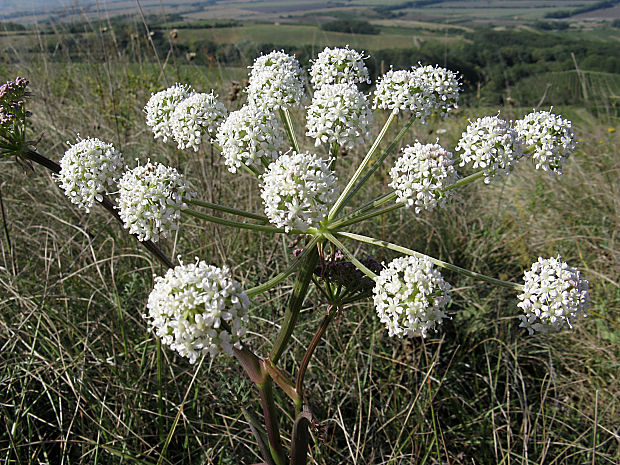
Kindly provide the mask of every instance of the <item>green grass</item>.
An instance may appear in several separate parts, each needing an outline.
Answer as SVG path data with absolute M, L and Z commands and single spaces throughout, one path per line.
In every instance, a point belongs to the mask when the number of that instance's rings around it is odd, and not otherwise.
M 594 117 L 587 107 L 559 105 L 555 110 L 572 119 L 580 144 L 564 175 L 554 180 L 523 162 L 510 177 L 469 187 L 445 209 L 419 215 L 400 210 L 358 229 L 478 271 L 515 282 L 536 257 L 560 254 L 591 280 L 592 315 L 561 334 L 530 336 L 519 328 L 515 294 L 448 273 L 445 278 L 455 286 L 449 320 L 426 340 L 399 341 L 389 338 L 368 303 L 348 308 L 329 329 L 308 372 L 310 405 L 318 421 L 311 464 L 443 463 L 459 464 L 614 464 L 620 458 L 617 425 L 620 255 L 616 235 L 620 229 L 619 144 L 618 120 Z M 156 343 L 142 316 L 154 275 L 165 271 L 98 208 L 88 216 L 72 207 L 45 170 L 21 165 L 11 159 L 1 161 L 2 226 L 0 244 L 0 458 L 1 464 L 231 464 L 260 462 L 253 439 L 239 410 L 240 403 L 257 412 L 257 395 L 234 360 L 224 359 L 192 366 Z M 32 82 L 32 139 L 42 136 L 37 149 L 57 161 L 77 133 L 113 142 L 131 162 L 136 157 L 169 163 L 186 173 L 205 199 L 261 211 L 257 186 L 248 176 L 230 174 L 212 150 L 179 152 L 173 145 L 154 141 L 144 122 L 143 107 L 151 92 L 165 85 L 158 66 L 117 60 L 68 66 L 51 62 L 44 56 L 0 68 L 2 80 L 25 74 Z M 189 219 L 177 236 L 161 243 L 166 253 L 232 267 L 234 276 L 250 287 L 285 268 L 297 246 L 288 238 L 250 232 L 237 233 Z M 279 324 L 291 281 L 255 301 L 247 343 L 259 354 L 266 353 Z M 415 126 L 405 140 L 436 141 L 452 150 L 469 119 L 498 112 L 475 101 L 451 120 Z M 201 91 L 214 86 L 226 100 L 229 78 L 239 79 L 248 70 L 166 65 L 166 82 L 189 82 Z M 314 292 L 303 311 L 293 345 L 279 366 L 294 371 L 325 310 Z M 362 154 L 355 152 L 342 159 L 340 177 L 345 180 Z M 285 435 L 291 429 L 290 405 L 278 390 Z M 387 189 L 387 165 L 365 198 Z M 530 109 L 505 107 L 502 117 L 515 120 Z M 295 113 L 298 134 L 306 149 L 317 150 L 303 136 L 302 115 Z M 369 248 L 362 251 L 386 260 L 394 256 Z M 163 445 L 169 433 L 172 439 L 164 454 Z M 377 129 L 387 115 L 377 114 Z M 232 110 L 242 103 L 226 101 Z

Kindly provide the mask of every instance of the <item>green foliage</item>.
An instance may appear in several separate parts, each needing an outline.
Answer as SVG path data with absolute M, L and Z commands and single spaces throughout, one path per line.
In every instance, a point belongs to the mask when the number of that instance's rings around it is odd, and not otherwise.
M 354 34 L 362 34 L 375 35 L 380 33 L 380 29 L 374 26 L 367 21 L 352 19 L 339 19 L 333 21 L 321 24 L 321 29 L 328 31 L 340 32 Z

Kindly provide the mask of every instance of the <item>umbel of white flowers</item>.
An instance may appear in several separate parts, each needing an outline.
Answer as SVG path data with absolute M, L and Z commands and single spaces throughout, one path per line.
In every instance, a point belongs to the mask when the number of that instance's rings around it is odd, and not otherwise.
M 245 334 L 250 302 L 248 297 L 242 290 L 239 282 L 231 278 L 230 271 L 227 267 L 219 268 L 196 259 L 196 263 L 184 264 L 169 269 L 163 277 L 156 277 L 154 287 L 149 296 L 147 307 L 149 323 L 161 341 L 186 358 L 193 364 L 202 353 L 214 356 L 220 353 L 233 354 L 233 347 L 241 348 L 240 338 Z
M 250 70 L 247 105 L 229 115 L 214 93 L 198 94 L 182 83 L 153 94 L 145 107 L 147 125 L 151 126 L 155 138 L 174 138 L 179 146 L 196 150 L 204 143 L 216 139 L 227 167 L 233 173 L 245 166 L 258 177 L 266 216 L 272 224 L 293 235 L 319 227 L 340 193 L 331 159 L 301 151 L 286 150 L 283 130 L 274 112 L 279 111 L 281 116 L 305 102 L 306 75 L 294 57 L 276 51 L 258 58 Z M 117 202 L 124 225 L 141 240 L 157 240 L 177 229 L 180 215 L 194 195 L 184 177 L 173 168 L 151 162 L 128 171 L 119 179 L 123 158 L 111 145 L 89 138 L 72 146 L 63 157 L 59 181 L 72 202 L 87 209 L 105 193 L 117 189 Z M 153 327 L 174 349 L 194 362 L 199 354 L 229 352 L 239 341 L 249 305 L 237 282 L 231 279 L 228 271 L 198 262 L 192 265 L 181 265 L 158 279 L 148 304 Z M 530 154 L 537 168 L 558 175 L 576 146 L 570 122 L 548 111 L 536 111 L 511 124 L 494 115 L 472 120 L 455 148 L 461 153 L 460 164 L 483 170 L 485 181 L 510 173 L 516 163 Z M 370 82 L 361 54 L 348 48 L 323 50 L 313 63 L 310 75 L 315 88 L 314 97 L 307 110 L 307 134 L 320 142 L 348 147 L 366 142 L 372 115 L 368 99 L 355 85 Z M 377 313 L 391 336 L 425 335 L 445 318 L 449 287 L 429 259 L 408 257 L 392 260 L 375 279 L 374 300 Z M 571 325 L 588 307 L 587 281 L 560 259 L 539 259 L 524 276 L 523 292 L 519 295 L 522 325 L 530 331 L 547 331 Z M 420 65 L 407 70 L 390 70 L 377 80 L 372 107 L 398 113 L 410 113 L 422 122 L 433 113 L 444 116 L 458 104 L 459 83 L 456 74 L 444 68 Z M 452 153 L 438 145 L 418 142 L 406 147 L 389 172 L 395 200 L 418 212 L 443 206 L 452 194 L 458 178 Z M 206 303 L 207 294 L 217 302 Z M 221 321 L 231 328 L 222 331 Z
M 60 162 L 61 172 L 55 177 L 71 202 L 88 212 L 96 200 L 100 201 L 103 199 L 102 195 L 115 186 L 124 169 L 124 160 L 122 154 L 111 145 L 96 138 L 88 138 L 80 140 L 66 151 Z

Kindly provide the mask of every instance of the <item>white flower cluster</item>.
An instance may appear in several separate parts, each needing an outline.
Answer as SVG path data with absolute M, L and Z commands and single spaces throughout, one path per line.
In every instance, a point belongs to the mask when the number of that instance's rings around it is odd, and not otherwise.
M 240 338 L 245 334 L 250 301 L 238 282 L 231 278 L 229 269 L 212 266 L 196 259 L 196 264 L 181 265 L 167 271 L 163 277 L 156 277 L 154 288 L 149 296 L 147 307 L 149 312 L 148 316 L 150 325 L 162 342 L 193 363 L 204 353 L 214 357 L 220 353 L 233 354 L 233 347 L 241 348 Z M 223 328 L 223 321 L 229 328 Z
M 523 119 L 515 121 L 515 128 L 523 140 L 527 151 L 531 151 L 532 157 L 536 164 L 536 169 L 547 171 L 552 175 L 557 174 L 562 174 L 562 167 L 574 151 L 576 145 L 571 122 L 547 111 L 536 111 L 526 115 Z
M 434 99 L 431 95 L 430 90 L 420 77 L 410 70 L 390 70 L 383 75 L 376 85 L 374 104 L 374 108 L 384 109 L 388 109 L 395 113 L 406 111 L 410 111 L 423 122 L 433 109 Z
M 206 135 L 208 141 L 215 137 L 216 131 L 227 115 L 227 110 L 223 103 L 219 102 L 213 92 L 209 93 L 194 93 L 182 101 L 177 105 L 170 118 L 170 132 L 177 143 L 179 149 L 192 148 L 197 152 Z
M 447 116 L 448 112 L 453 109 L 458 107 L 459 89 L 460 91 L 457 74 L 444 68 L 437 66 L 423 66 L 413 67 L 413 72 L 429 90 L 431 101 L 430 105 L 436 110 L 439 111 L 442 117 Z
M 247 91 L 250 104 L 268 111 L 274 111 L 280 109 L 301 107 L 304 97 L 304 88 L 306 77 L 296 58 L 282 52 L 274 51 L 256 59 L 251 69 Z
M 96 200 L 100 201 L 103 199 L 102 195 L 108 187 L 112 187 L 119 180 L 124 168 L 124 160 L 122 154 L 111 145 L 96 138 L 87 138 L 79 141 L 68 149 L 60 161 L 61 171 L 55 178 L 60 184 L 65 193 L 74 204 L 88 212 Z
M 351 149 L 357 144 L 363 143 L 369 137 L 369 128 L 372 121 L 372 114 L 369 101 L 363 93 L 357 90 L 356 85 L 343 83 L 325 85 L 316 91 L 307 112 L 307 135 L 316 139 L 315 145 L 319 146 L 321 142 L 337 143 L 342 147 Z
M 155 139 L 161 137 L 165 143 L 173 135 L 170 123 L 172 114 L 179 104 L 190 95 L 191 90 L 189 86 L 181 84 L 175 84 L 169 88 L 153 94 L 148 101 L 144 109 L 146 116 L 146 124 L 151 127 L 154 134 Z
M 126 172 L 118 183 L 119 191 L 118 210 L 125 227 L 131 234 L 135 234 L 140 241 L 150 240 L 158 241 L 160 237 L 167 237 L 170 232 L 178 229 L 178 222 L 181 210 L 188 208 L 182 197 L 190 198 L 194 195 L 190 190 L 190 186 L 175 168 L 165 166 L 159 163 L 153 165 L 149 160 L 146 165 L 137 167 Z
M 305 232 L 310 227 L 317 227 L 326 216 L 338 193 L 336 184 L 337 178 L 329 167 L 329 162 L 314 154 L 306 153 L 299 153 L 293 152 L 281 155 L 276 161 L 272 162 L 262 177 L 261 196 L 264 202 L 266 215 L 273 224 L 286 230 L 297 229 Z
M 428 258 L 399 257 L 388 264 L 375 279 L 376 284 L 373 293 L 374 304 L 381 322 L 386 325 L 390 336 L 409 337 L 419 334 L 425 337 L 428 330 L 434 328 L 446 315 L 443 310 L 451 299 L 446 293 L 451 287 L 444 279 Z
M 336 48 L 332 49 L 327 47 L 319 53 L 310 70 L 311 82 L 316 89 L 320 88 L 324 85 L 329 84 L 344 83 L 355 84 L 363 82 L 370 84 L 371 82 L 368 71 L 364 63 L 364 56 L 355 50 L 349 49 L 347 44 L 346 48 Z
M 279 151 L 285 146 L 284 135 L 275 116 L 271 113 L 251 106 L 244 106 L 239 110 L 231 113 L 226 120 L 220 127 L 216 137 L 229 170 L 234 173 L 243 164 L 250 166 L 254 165 L 261 166 L 266 166 L 279 156 Z
M 453 158 L 452 153 L 447 151 L 437 143 L 424 145 L 417 141 L 413 146 L 408 146 L 403 149 L 403 155 L 398 158 L 394 166 L 390 171 L 392 181 L 389 186 L 396 190 L 397 202 L 404 203 L 407 208 L 415 205 L 415 212 L 419 214 L 422 209 L 432 211 L 437 205 L 444 206 L 447 199 L 453 195 L 454 190 L 442 191 L 447 187 L 454 184 L 458 180 L 458 176 L 453 164 Z
M 523 155 L 522 144 L 518 134 L 509 123 L 496 116 L 487 116 L 470 123 L 457 145 L 455 150 L 462 151 L 460 167 L 468 163 L 473 163 L 473 168 L 484 168 L 485 182 L 489 183 L 491 179 L 499 175 L 505 175 L 509 173 Z
M 588 281 L 581 278 L 578 270 L 561 261 L 561 256 L 555 258 L 544 259 L 541 257 L 532 265 L 531 270 L 524 273 L 524 292 L 517 297 L 522 301 L 517 304 L 526 314 L 520 316 L 522 322 L 521 326 L 527 328 L 531 334 L 537 331 L 545 333 L 551 330 L 559 330 L 567 324 L 570 328 L 579 315 L 584 314 L 589 306 L 589 298 L 587 290 Z

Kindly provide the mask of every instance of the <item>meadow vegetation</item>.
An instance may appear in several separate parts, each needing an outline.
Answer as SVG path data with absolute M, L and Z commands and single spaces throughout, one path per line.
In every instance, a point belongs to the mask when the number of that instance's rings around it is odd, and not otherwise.
M 618 107 L 620 64 L 613 41 L 574 41 L 567 34 L 526 30 L 499 31 L 484 27 L 441 42 L 430 39 L 417 48 L 373 47 L 369 64 L 374 80 L 383 67 L 438 63 L 463 73 L 464 106 L 451 119 L 413 128 L 403 143 L 439 141 L 452 150 L 471 118 L 500 113 L 506 120 L 520 118 L 538 104 L 571 119 L 580 145 L 563 175 L 554 179 L 523 164 L 512 175 L 490 184 L 472 184 L 445 208 L 429 213 L 398 210 L 358 230 L 501 279 L 520 282 L 523 271 L 539 256 L 557 255 L 580 269 L 591 284 L 592 308 L 572 331 L 532 336 L 518 326 L 517 298 L 509 291 L 445 272 L 455 287 L 449 319 L 426 339 L 389 339 L 370 303 L 351 305 L 329 330 L 309 370 L 311 405 L 320 422 L 313 432 L 311 464 L 615 464 L 620 460 L 618 363 L 620 298 L 620 219 Z M 8 158 L 0 162 L 0 461 L 4 464 L 231 464 L 260 462 L 254 440 L 239 407 L 256 396 L 237 363 L 222 358 L 193 365 L 160 346 L 142 319 L 154 276 L 165 270 L 100 208 L 86 215 L 70 204 L 47 171 Z M 231 175 L 212 150 L 178 151 L 173 143 L 156 142 L 145 124 L 143 108 L 151 93 L 175 82 L 187 82 L 200 91 L 216 90 L 232 111 L 246 101 L 239 89 L 253 58 L 276 47 L 295 53 L 305 65 L 326 45 L 362 44 L 372 37 L 393 43 L 413 33 L 391 33 L 388 27 L 375 36 L 309 35 L 306 43 L 292 45 L 277 29 L 310 27 L 224 23 L 184 29 L 153 23 L 152 43 L 141 25 L 120 21 L 113 24 L 86 23 L 25 36 L 1 50 L 0 82 L 24 75 L 32 84 L 30 135 L 40 152 L 57 161 L 77 135 L 111 141 L 127 158 L 160 161 L 183 171 L 206 199 L 261 212 L 260 193 L 246 175 Z M 246 288 L 262 282 L 287 267 L 297 246 L 287 237 L 195 223 L 160 244 L 168 255 L 228 265 Z M 288 282 L 254 301 L 248 345 L 258 349 L 275 333 L 292 283 Z M 293 372 L 324 313 L 320 295 L 314 291 L 307 300 L 294 346 L 279 363 Z M 221 38 L 251 28 L 274 32 L 233 45 Z M 369 200 L 387 190 L 388 176 L 380 171 L 366 196 Z M 303 137 L 302 114 L 293 112 L 303 149 L 314 150 L 313 142 Z M 343 160 L 352 172 L 363 154 L 352 151 Z M 394 257 L 370 246 L 363 250 L 381 261 Z M 287 408 L 281 410 L 283 424 L 290 425 Z M 387 114 L 377 120 L 377 133 Z

